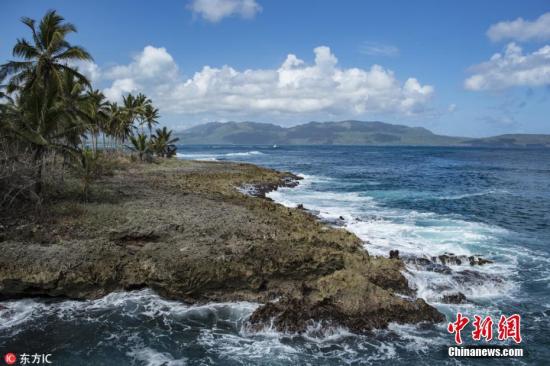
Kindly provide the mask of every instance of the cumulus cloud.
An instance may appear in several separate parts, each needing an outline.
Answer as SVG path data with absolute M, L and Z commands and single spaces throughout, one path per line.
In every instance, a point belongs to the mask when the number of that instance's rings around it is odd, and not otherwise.
M 111 82 L 111 86 L 104 89 L 103 91 L 106 97 L 114 101 L 120 101 L 125 94 L 140 91 L 147 91 L 152 94 L 157 94 L 162 88 L 171 83 L 179 77 L 179 70 L 177 65 L 171 55 L 162 47 L 158 48 L 151 46 L 146 46 L 143 51 L 136 55 L 131 63 L 127 65 L 119 65 L 111 67 L 101 71 L 101 78 Z
M 81 74 L 87 77 L 90 82 L 95 83 L 99 81 L 101 77 L 101 71 L 98 65 L 91 61 L 82 61 L 72 61 L 69 66 L 76 67 Z
M 170 54 L 162 47 L 158 48 L 151 46 L 146 46 L 140 53 L 133 58 L 133 62 L 128 65 L 121 65 L 110 68 L 106 73 L 105 77 L 112 79 L 134 78 L 140 80 L 170 80 L 177 76 L 178 72 L 178 67 Z
M 120 100 L 121 96 L 129 92 L 142 91 L 152 98 L 164 112 L 195 118 L 203 117 L 211 119 L 293 116 L 299 114 L 303 117 L 314 114 L 346 118 L 371 113 L 391 113 L 409 115 L 425 112 L 435 89 L 429 85 L 423 85 L 415 78 L 409 78 L 403 83 L 396 78 L 393 72 L 379 65 L 374 65 L 367 69 L 339 67 L 337 58 L 327 46 L 314 48 L 314 61 L 310 64 L 292 54 L 288 55 L 278 68 L 238 70 L 230 66 L 215 67 L 205 66 L 188 78 L 182 76 L 175 61 L 165 49 L 148 46 L 128 65 L 119 65 L 106 70 L 103 75 L 112 84 L 103 91 L 110 99 Z
M 239 16 L 243 18 L 253 18 L 256 14 L 262 10 L 261 6 L 254 0 L 193 0 L 189 5 L 190 10 L 195 14 L 210 22 L 217 22 L 226 17 L 233 16 Z
M 359 48 L 360 53 L 371 56 L 388 56 L 390 57 L 399 55 L 399 50 L 396 46 L 374 42 L 364 42 Z
M 531 21 L 525 20 L 521 18 L 511 21 L 505 21 L 492 25 L 487 32 L 487 36 L 493 41 L 497 41 L 506 40 L 506 39 L 519 41 L 542 40 L 546 40 L 550 39 L 550 12 L 541 15 L 537 20 Z
M 550 46 L 547 45 L 531 53 L 524 54 L 522 49 L 516 43 L 509 43 L 503 54 L 499 53 L 494 54 L 489 61 L 482 63 L 471 68 L 472 75 L 466 79 L 464 85 L 467 90 L 500 90 L 517 86 L 535 86 L 550 85 Z
M 129 78 L 124 78 L 122 79 L 118 79 L 113 82 L 111 86 L 103 90 L 104 95 L 109 99 L 113 101 L 120 101 L 123 95 L 137 91 L 139 89 L 138 85 L 133 79 Z

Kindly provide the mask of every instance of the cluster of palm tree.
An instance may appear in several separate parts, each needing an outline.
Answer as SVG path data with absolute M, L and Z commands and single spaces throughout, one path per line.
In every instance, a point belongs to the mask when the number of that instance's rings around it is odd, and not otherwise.
M 22 18 L 22 22 L 30 29 L 32 39 L 18 39 L 13 49 L 13 57 L 18 58 L 0 66 L 0 162 L 6 164 L 21 161 L 23 155 L 33 162 L 34 180 L 34 192 L 39 196 L 42 188 L 43 174 L 48 165 L 58 157 L 69 166 L 76 161 L 82 165 L 97 157 L 99 147 L 103 150 L 123 150 L 127 141 L 131 142 L 130 148 L 138 152 L 141 161 L 146 154 L 169 157 L 175 154 L 175 139 L 171 138 L 171 132 L 165 128 L 159 129 L 153 134 L 153 127 L 158 124 L 159 111 L 144 94 L 124 96 L 122 104 L 108 101 L 102 92 L 93 88 L 90 81 L 74 66 L 77 62 L 93 60 L 91 56 L 84 48 L 69 43 L 66 37 L 77 30 L 74 25 L 65 21 L 56 11 L 48 11 L 39 23 L 29 18 Z
M 158 123 L 159 113 L 158 109 L 154 107 L 150 99 L 141 93 L 136 96 L 129 94 L 123 98 L 123 114 L 128 124 L 124 124 L 114 123 L 114 130 L 115 136 L 120 137 L 123 144 L 128 137 L 131 143 L 130 148 L 138 153 L 140 160 L 149 155 L 155 155 L 168 158 L 174 156 L 176 152 L 176 147 L 174 144 L 180 139 L 171 137 L 172 131 L 164 127 L 161 129 L 156 129 L 155 133 L 152 132 L 154 126 Z M 117 127 L 123 128 L 117 134 Z M 115 104 L 114 108 L 118 108 Z M 135 128 L 135 133 L 132 129 Z

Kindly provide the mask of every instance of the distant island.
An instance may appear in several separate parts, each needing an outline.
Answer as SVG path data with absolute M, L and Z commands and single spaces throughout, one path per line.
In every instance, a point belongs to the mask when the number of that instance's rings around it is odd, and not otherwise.
M 243 145 L 270 145 L 274 144 L 287 145 L 361 145 L 384 146 L 463 146 L 486 147 L 543 147 L 550 148 L 550 135 L 536 134 L 507 134 L 483 138 L 473 138 L 438 135 L 422 127 L 412 127 L 375 121 L 368 122 L 348 120 L 336 122 L 311 122 L 287 128 L 268 123 L 248 122 L 212 122 L 190 128 L 179 132 L 177 136 L 182 144 L 220 144 Z

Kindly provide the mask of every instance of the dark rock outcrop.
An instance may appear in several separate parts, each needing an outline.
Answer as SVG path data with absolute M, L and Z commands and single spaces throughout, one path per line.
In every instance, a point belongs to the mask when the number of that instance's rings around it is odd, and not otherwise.
M 443 303 L 454 304 L 461 304 L 466 303 L 468 302 L 466 297 L 463 293 L 459 292 L 455 293 L 447 294 L 442 297 L 442 301 Z
M 392 259 L 399 259 L 399 251 L 397 250 L 390 250 L 389 254 L 389 258 Z

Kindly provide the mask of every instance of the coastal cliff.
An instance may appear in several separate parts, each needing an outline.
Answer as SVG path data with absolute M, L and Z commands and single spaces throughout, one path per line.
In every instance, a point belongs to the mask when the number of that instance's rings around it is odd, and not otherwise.
M 192 303 L 247 300 L 262 303 L 249 320 L 250 327 L 258 329 L 271 323 L 280 331 L 303 331 L 311 320 L 323 321 L 327 324 L 343 325 L 357 332 L 384 327 L 390 322 L 409 323 L 443 321 L 442 314 L 421 299 L 416 299 L 401 272 L 404 268 L 401 260 L 369 256 L 356 236 L 342 229 L 329 227 L 304 210 L 284 207 L 264 197 L 266 191 L 297 184 L 298 177 L 248 164 L 181 161 L 163 161 L 160 163 L 123 166 L 92 185 L 90 202 L 82 203 L 69 195 L 47 204 L 41 211 L 3 213 L 0 224 L 0 298 L 43 296 L 79 299 L 98 298 L 115 291 L 150 288 L 165 297 Z

